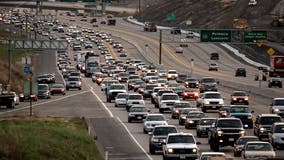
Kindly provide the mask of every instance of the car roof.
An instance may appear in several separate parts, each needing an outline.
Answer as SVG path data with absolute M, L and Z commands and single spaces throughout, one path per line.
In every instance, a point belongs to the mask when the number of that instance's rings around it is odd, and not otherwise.
M 174 125 L 157 125 L 153 128 L 158 128 L 159 127 L 163 128 L 167 128 L 171 127 L 178 128 Z
M 250 138 L 257 138 L 258 140 L 258 137 L 256 136 L 242 136 L 244 137 L 239 137 L 239 139 Z
M 225 153 L 221 152 L 202 152 L 201 155 L 225 155 Z
M 250 141 L 246 143 L 247 145 L 250 144 L 257 144 L 255 143 L 260 144 L 258 143 L 267 144 L 271 144 L 269 142 L 259 141 Z
M 284 98 L 275 98 L 272 100 L 284 100 Z
M 284 125 L 284 122 L 276 122 L 272 125 Z
M 149 114 L 146 116 L 165 116 L 163 114 L 153 113 Z
M 182 135 L 189 135 L 194 137 L 192 133 L 188 133 L 181 132 L 177 133 L 169 133 L 168 136 Z
M 263 117 L 281 117 L 279 115 L 275 114 L 261 114 L 258 116 Z
M 220 92 L 215 92 L 209 91 L 211 92 L 205 92 L 202 94 L 210 94 L 215 93 L 220 94 Z

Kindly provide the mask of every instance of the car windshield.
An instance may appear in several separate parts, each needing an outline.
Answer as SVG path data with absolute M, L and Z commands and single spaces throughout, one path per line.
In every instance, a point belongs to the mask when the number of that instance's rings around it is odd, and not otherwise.
M 211 157 L 224 157 L 225 159 L 225 156 L 224 155 L 216 154 L 211 154 L 207 155 L 201 155 L 203 156 L 199 159 L 202 160 L 210 160 Z M 221 160 L 224 158 L 220 158 Z
M 148 116 L 146 119 L 146 121 L 165 121 L 165 118 L 162 116 L 158 115 L 156 116 Z
M 169 136 L 168 139 L 168 144 L 173 143 L 195 143 L 194 138 L 193 140 L 193 136 L 189 135 L 172 135 L 174 136 Z
M 177 87 L 181 84 L 175 83 L 170 83 L 172 84 L 168 84 L 168 87 Z
M 160 96 L 164 94 L 165 93 L 173 93 L 173 91 L 169 90 L 164 91 L 166 90 L 161 90 L 163 91 L 159 91 L 158 94 Z
M 190 118 L 200 118 L 205 117 L 205 114 L 203 113 L 189 113 L 188 116 Z
M 128 96 L 128 94 L 118 94 L 116 98 L 121 99 L 126 99 Z
M 225 128 L 241 128 L 242 126 L 242 124 L 240 120 L 219 120 L 218 123 L 218 127 Z
M 176 71 L 169 71 L 168 74 L 176 74 Z
M 181 109 L 180 112 L 182 114 L 186 114 L 191 111 L 195 111 L 197 109 Z
M 52 88 L 64 88 L 64 85 L 62 84 L 56 84 L 52 85 Z
M 250 141 L 256 141 L 260 140 L 256 137 L 252 137 L 250 138 L 241 138 L 235 143 L 238 145 L 243 145 Z
M 147 85 L 145 89 L 147 90 L 151 90 L 152 91 L 154 87 L 158 87 L 155 85 Z
M 231 95 L 233 96 L 245 96 L 247 95 L 243 92 L 236 92 Z
M 80 73 L 70 73 L 70 76 L 80 76 Z
M 123 85 L 112 85 L 111 84 L 110 89 L 118 89 L 125 90 L 125 86 Z
M 87 62 L 87 67 L 98 67 L 98 63 L 96 62 L 89 62 L 88 64 Z
M 249 111 L 248 107 L 231 107 L 230 112 L 231 113 L 249 113 Z
M 48 90 L 48 86 L 46 85 L 38 85 L 38 90 Z
M 201 82 L 204 83 L 215 83 L 215 79 L 207 78 L 209 79 L 202 79 Z
M 213 123 L 217 120 L 215 119 L 201 119 L 199 122 L 200 125 L 212 125 L 212 123 Z
M 163 95 L 162 98 L 162 100 L 179 100 L 179 96 L 177 95 Z
M 272 149 L 271 145 L 268 143 L 254 143 L 252 144 L 247 144 L 247 147 L 246 145 L 245 151 L 271 151 Z
M 71 77 L 73 78 L 68 78 L 68 81 L 79 81 L 80 79 L 76 77 Z
M 143 96 L 139 94 L 140 95 L 136 94 L 138 95 L 130 95 L 129 94 L 128 99 L 135 100 L 142 100 L 143 98 Z
M 132 112 L 147 112 L 147 109 L 144 107 L 131 107 L 129 111 Z
M 284 99 L 282 100 L 275 100 L 274 103 L 275 106 L 284 106 Z
M 284 133 L 284 125 L 276 125 L 274 129 L 274 133 Z
M 168 135 L 170 133 L 177 133 L 177 129 L 174 127 L 156 127 L 153 132 L 153 135 Z
M 156 82 L 161 83 L 166 83 L 166 80 L 159 80 Z
M 271 125 L 276 122 L 281 122 L 281 118 L 279 117 L 263 117 L 260 119 L 260 123 L 263 125 Z
M 175 103 L 174 108 L 189 108 L 190 107 L 190 103 Z
M 209 93 L 211 94 L 206 94 L 203 96 L 207 99 L 213 99 L 217 98 L 220 99 L 221 97 L 221 95 L 217 93 Z

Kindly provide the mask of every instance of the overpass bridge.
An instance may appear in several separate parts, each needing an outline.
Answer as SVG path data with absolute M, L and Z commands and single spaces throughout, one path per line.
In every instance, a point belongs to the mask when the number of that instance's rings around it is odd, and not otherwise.
M 25 8 L 35 8 L 39 9 L 39 5 L 40 7 L 40 9 L 53 10 L 57 10 L 55 11 L 61 10 L 70 11 L 74 11 L 83 10 L 89 12 L 98 12 L 96 11 L 102 12 L 102 8 L 103 9 L 107 12 L 118 13 L 122 13 L 124 12 L 130 14 L 134 14 L 137 10 L 138 9 L 122 7 L 112 6 L 108 6 L 102 7 L 101 5 L 97 5 L 94 3 L 71 2 L 51 2 L 35 0 L 36 1 L 6 1 L 0 0 L 0 7 L 6 7 Z

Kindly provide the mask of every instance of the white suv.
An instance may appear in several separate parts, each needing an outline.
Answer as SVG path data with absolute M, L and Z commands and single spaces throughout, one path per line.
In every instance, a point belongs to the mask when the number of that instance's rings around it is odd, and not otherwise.
M 177 71 L 175 70 L 168 70 L 167 75 L 167 79 L 169 80 L 173 79 L 174 81 L 178 76 Z
M 219 110 L 224 104 L 224 100 L 219 92 L 206 92 L 202 94 L 201 93 L 200 98 L 197 99 L 197 107 L 201 107 L 202 111 L 202 112 L 206 113 L 205 112 L 210 109 L 213 110 Z
M 129 109 L 130 109 L 132 105 L 138 105 L 136 104 L 145 105 L 145 103 L 143 99 L 143 96 L 140 94 L 136 93 L 132 93 L 130 94 L 129 94 L 127 99 L 126 110 L 129 111 Z
M 165 93 L 160 97 L 159 106 L 159 112 L 162 113 L 167 110 L 167 111 L 171 111 L 173 107 L 176 102 L 180 102 L 180 100 L 178 94 L 174 93 Z

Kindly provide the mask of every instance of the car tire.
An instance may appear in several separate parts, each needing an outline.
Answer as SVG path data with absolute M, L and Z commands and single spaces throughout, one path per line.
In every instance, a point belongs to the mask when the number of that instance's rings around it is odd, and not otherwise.
M 214 146 L 213 151 L 215 152 L 219 152 L 219 144 L 218 143 L 214 143 L 213 146 Z
M 81 88 L 80 86 L 79 90 L 83 89 Z
M 66 86 L 66 90 L 69 90 L 68 86 L 67 88 Z
M 164 113 L 164 110 L 160 108 L 159 111 L 160 113 Z
M 208 111 L 204 108 L 202 108 L 202 112 L 206 113 Z
M 196 132 L 197 137 L 200 138 L 201 136 L 202 135 L 198 132 Z
M 128 123 L 131 123 L 132 122 L 130 118 L 128 118 Z
M 143 131 L 146 135 L 148 132 L 144 129 L 143 130 Z
M 185 125 L 185 129 L 189 129 L 189 127 L 186 123 Z
M 155 153 L 155 149 L 153 147 L 149 146 L 149 150 L 150 154 L 154 155 Z

